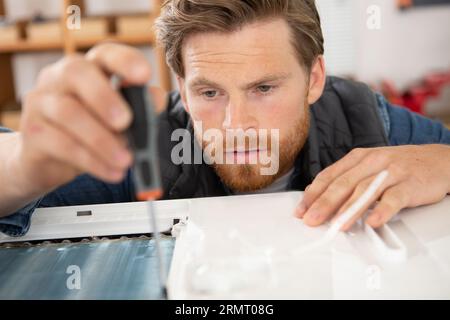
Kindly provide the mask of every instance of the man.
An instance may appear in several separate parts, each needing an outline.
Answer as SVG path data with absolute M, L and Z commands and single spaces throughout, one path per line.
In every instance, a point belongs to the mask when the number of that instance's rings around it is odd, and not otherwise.
M 375 227 L 382 225 L 403 208 L 435 203 L 443 199 L 450 191 L 450 146 L 450 132 L 440 124 L 389 104 L 364 85 L 326 76 L 323 57 L 323 41 L 318 14 L 313 0 L 173 0 L 167 2 L 157 23 L 158 37 L 166 52 L 168 62 L 177 76 L 179 91 L 170 95 L 167 109 L 161 113 L 159 130 L 160 162 L 165 199 L 305 189 L 305 196 L 294 214 L 312 226 L 319 225 L 341 213 L 361 195 L 377 174 L 386 169 L 389 174 L 370 204 L 379 200 L 366 222 Z M 109 74 L 119 74 L 128 85 L 146 83 L 151 75 L 148 63 L 136 50 L 116 44 L 101 44 L 83 56 L 70 56 L 42 71 L 34 89 L 24 101 L 20 133 L 0 133 L 0 179 L 2 183 L 0 197 L 0 231 L 18 237 L 28 230 L 31 213 L 37 207 L 133 201 L 133 182 L 129 169 L 132 159 L 122 134 L 129 125 L 132 116 L 125 103 L 109 84 Z M 175 150 L 180 142 L 172 134 L 180 128 L 195 137 L 190 145 L 192 154 L 181 154 L 182 159 L 191 159 L 200 144 L 209 156 L 231 158 L 234 163 L 178 161 Z M 224 135 L 237 130 L 258 132 L 253 140 L 264 141 L 260 128 L 275 133 L 263 144 L 250 145 L 249 139 L 235 145 L 226 140 L 204 141 L 202 131 L 214 130 Z M 260 160 L 277 154 L 275 172 L 262 174 L 263 165 Z M 163 102 L 160 91 L 152 89 L 154 99 Z M 367 206 L 358 213 L 360 217 Z

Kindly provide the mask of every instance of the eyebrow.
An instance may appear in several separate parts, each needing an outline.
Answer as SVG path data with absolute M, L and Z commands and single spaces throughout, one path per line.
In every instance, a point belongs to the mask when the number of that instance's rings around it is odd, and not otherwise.
M 191 88 L 194 88 L 200 86 L 204 86 L 220 88 L 221 87 L 219 84 L 204 77 L 198 77 L 188 83 Z
M 262 78 L 247 84 L 243 86 L 243 89 L 250 89 L 269 82 L 273 82 L 285 80 L 291 77 L 293 75 L 290 73 L 280 73 L 276 74 L 273 74 L 265 76 Z
M 290 73 L 276 73 L 278 74 L 273 74 L 265 76 L 262 78 L 251 82 L 242 86 L 241 88 L 247 90 L 251 88 L 253 88 L 268 82 L 271 82 L 284 80 L 289 78 L 293 75 Z M 190 88 L 194 88 L 200 86 L 208 86 L 210 87 L 221 88 L 221 85 L 215 82 L 204 77 L 197 77 L 189 83 Z

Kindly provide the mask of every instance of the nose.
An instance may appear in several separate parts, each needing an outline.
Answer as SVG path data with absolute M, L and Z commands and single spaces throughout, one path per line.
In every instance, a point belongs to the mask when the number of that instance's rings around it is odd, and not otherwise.
M 241 129 L 246 130 L 251 128 L 255 129 L 259 126 L 256 118 L 251 109 L 248 105 L 244 98 L 230 98 L 229 102 L 225 109 L 225 118 L 223 124 L 223 129 Z

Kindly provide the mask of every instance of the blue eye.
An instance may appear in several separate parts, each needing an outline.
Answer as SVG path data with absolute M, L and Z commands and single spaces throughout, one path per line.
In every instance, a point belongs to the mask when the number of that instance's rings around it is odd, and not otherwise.
M 209 90 L 205 91 L 201 94 L 207 98 L 213 98 L 217 96 L 217 91 L 213 90 Z
M 262 86 L 258 86 L 257 89 L 259 92 L 264 93 L 262 94 L 269 93 L 273 88 L 273 86 L 269 85 L 260 85 Z

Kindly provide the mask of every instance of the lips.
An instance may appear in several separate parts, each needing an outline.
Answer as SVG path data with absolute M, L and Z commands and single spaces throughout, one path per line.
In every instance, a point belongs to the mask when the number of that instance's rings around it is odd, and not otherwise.
M 232 159 L 234 164 L 235 163 L 256 163 L 258 162 L 258 158 L 261 152 L 262 152 L 266 151 L 262 149 L 254 149 L 250 150 L 234 150 L 226 151 L 226 154 L 227 160 Z
M 242 153 L 251 152 L 255 152 L 259 151 L 259 149 L 255 149 L 249 150 L 242 149 L 240 150 L 230 150 L 225 152 L 228 153 Z

